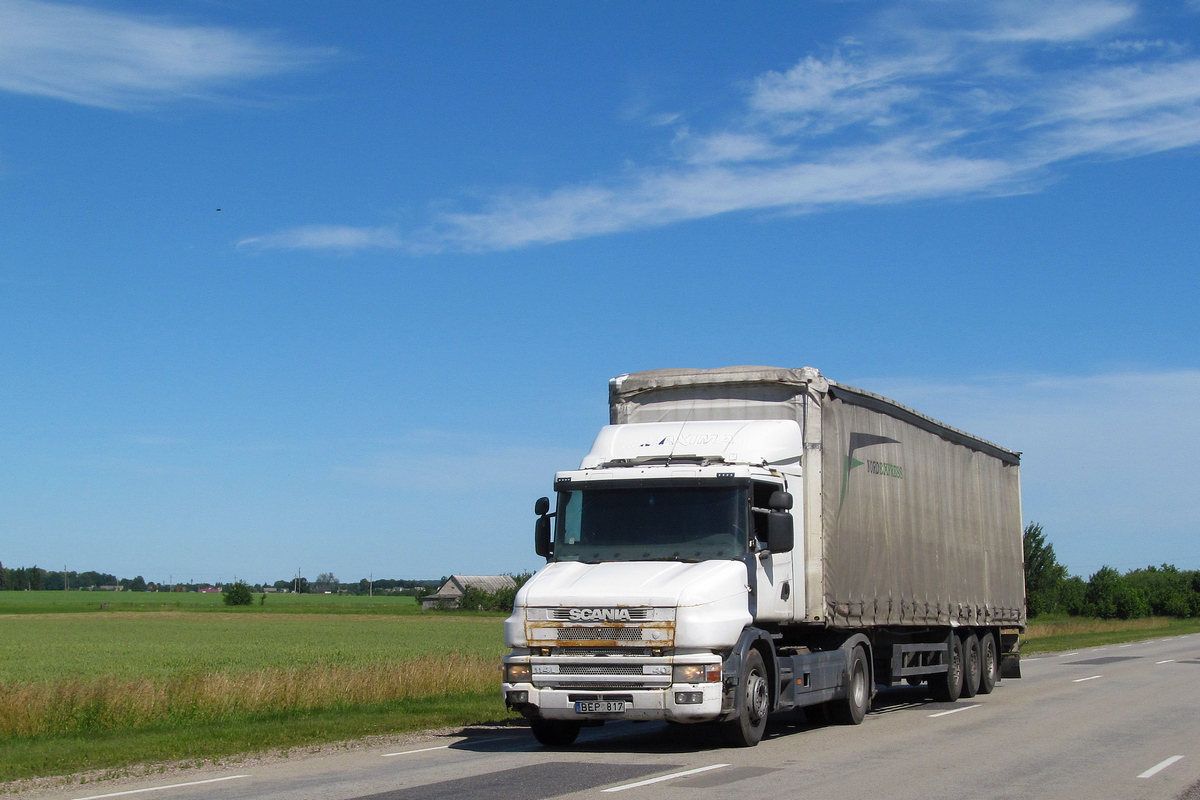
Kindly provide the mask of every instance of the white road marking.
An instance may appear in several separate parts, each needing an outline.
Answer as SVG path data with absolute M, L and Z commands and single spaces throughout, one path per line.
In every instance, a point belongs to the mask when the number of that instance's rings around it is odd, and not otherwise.
M 1134 645 L 1131 644 L 1122 644 L 1124 645 L 1119 645 L 1120 648 L 1130 647 Z
M 730 766 L 728 763 L 720 763 L 690 770 L 670 774 L 658 777 L 606 789 L 602 792 L 616 792 L 639 787 L 690 775 Z
M 1077 650 L 1076 652 L 1068 653 L 1062 655 L 1061 657 L 1067 657 L 1074 656 L 1079 654 Z
M 1096 675 L 1080 679 L 1076 679 L 1072 682 L 1082 682 L 1097 679 L 1103 677 L 1100 675 Z
M 431 747 L 427 748 L 383 754 L 379 757 L 391 757 L 432 751 L 450 748 L 453 745 L 445 745 L 443 746 Z
M 1156 662 L 1156 666 L 1157 665 L 1168 663 L 1171 663 L 1175 661 L 1175 659 L 1167 659 L 1162 661 Z
M 1183 755 L 1176 755 L 1165 760 L 1145 771 L 1137 776 L 1139 778 L 1149 778 L 1182 759 Z
M 508 737 L 495 737 L 482 740 L 463 740 L 447 745 L 398 752 L 386 754 L 383 754 L 379 757 L 391 757 L 451 748 L 457 745 L 469 743 L 472 744 L 479 744 L 504 740 Z
M 192 786 L 226 781 L 241 778 L 249 777 L 249 775 L 235 775 L 218 778 L 210 779 L 132 790 L 96 795 L 80 798 L 74 800 L 98 800 L 101 798 L 105 798 L 157 791 Z
M 939 717 L 978 707 L 982 704 L 973 704 L 957 708 L 928 715 L 930 718 Z

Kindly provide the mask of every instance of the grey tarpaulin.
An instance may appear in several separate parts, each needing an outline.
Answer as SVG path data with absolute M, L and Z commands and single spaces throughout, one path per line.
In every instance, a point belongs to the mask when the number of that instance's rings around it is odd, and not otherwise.
M 1025 625 L 1025 617 L 1019 468 L 1020 454 L 951 427 L 883 397 L 828 380 L 812 367 L 789 369 L 745 365 L 712 370 L 671 369 L 621 375 L 610 382 L 610 423 L 794 418 L 804 430 L 802 537 L 806 578 L 806 620 L 841 627 L 881 625 Z

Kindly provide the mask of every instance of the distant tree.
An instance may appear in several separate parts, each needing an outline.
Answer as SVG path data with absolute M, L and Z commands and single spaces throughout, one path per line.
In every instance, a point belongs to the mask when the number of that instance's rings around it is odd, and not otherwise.
M 130 581 L 129 590 L 136 592 L 145 592 L 147 589 L 147 585 L 142 575 L 139 575 Z
M 1114 568 L 1103 566 L 1089 578 L 1085 595 L 1085 603 L 1084 610 L 1086 615 L 1106 619 L 1116 618 L 1118 614 L 1118 597 L 1122 592 L 1123 584 L 1121 576 Z
M 1058 562 L 1052 545 L 1047 540 L 1041 524 L 1030 522 L 1026 527 L 1023 534 L 1023 543 L 1025 570 L 1026 602 L 1028 616 L 1035 617 L 1040 614 L 1059 610 L 1062 598 L 1064 581 L 1069 577 L 1066 568 Z
M 2 562 L 0 562 L 0 590 L 7 590 L 8 588 L 7 570 L 3 566 Z
M 223 601 L 226 606 L 247 606 L 253 604 L 253 596 L 248 584 L 240 580 L 236 580 L 234 583 L 226 585 L 223 592 Z
M 316 583 L 327 584 L 333 585 L 339 583 L 339 582 L 332 572 L 325 572 L 319 574 L 316 579 Z

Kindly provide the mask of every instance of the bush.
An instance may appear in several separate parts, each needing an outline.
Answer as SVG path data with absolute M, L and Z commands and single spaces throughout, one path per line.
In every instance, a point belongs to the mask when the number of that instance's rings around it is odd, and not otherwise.
M 1122 586 L 1122 580 L 1120 575 L 1114 568 L 1104 566 L 1089 578 L 1085 595 L 1084 614 L 1105 619 L 1111 619 L 1118 616 L 1117 598 Z
M 238 580 L 231 585 L 227 585 L 224 590 L 223 603 L 228 606 L 250 606 L 253 602 L 253 596 L 250 587 L 244 581 Z

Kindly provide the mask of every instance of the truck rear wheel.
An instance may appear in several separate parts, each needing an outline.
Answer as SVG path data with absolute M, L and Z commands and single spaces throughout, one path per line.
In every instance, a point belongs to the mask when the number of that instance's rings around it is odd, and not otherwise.
M 870 676 L 866 654 L 862 646 L 856 646 L 851 655 L 846 688 L 846 697 L 829 702 L 830 717 L 839 724 L 856 725 L 862 722 L 870 704 L 871 696 Z
M 576 723 L 554 720 L 531 720 L 530 724 L 533 733 L 538 742 L 547 747 L 563 747 L 571 745 L 576 739 L 581 728 L 580 724 Z
M 981 673 L 980 642 L 976 634 L 972 633 L 963 640 L 963 686 L 960 696 L 968 699 L 974 697 L 978 691 L 980 685 Z
M 997 681 L 999 672 L 999 660 L 997 652 L 995 639 L 991 633 L 985 633 L 980 642 L 981 679 L 979 689 L 979 694 L 990 694 L 993 690 Z
M 731 720 L 719 723 L 722 739 L 728 747 L 751 747 L 757 745 L 764 733 L 770 709 L 771 695 L 766 667 L 760 652 L 751 649 L 743 663 L 739 675 L 738 690 L 741 694 L 740 698 L 738 716 Z
M 947 672 L 931 675 L 928 682 L 931 694 L 935 700 L 943 702 L 956 702 L 961 693 L 963 682 L 963 651 L 962 642 L 957 636 L 951 635 L 948 656 Z

